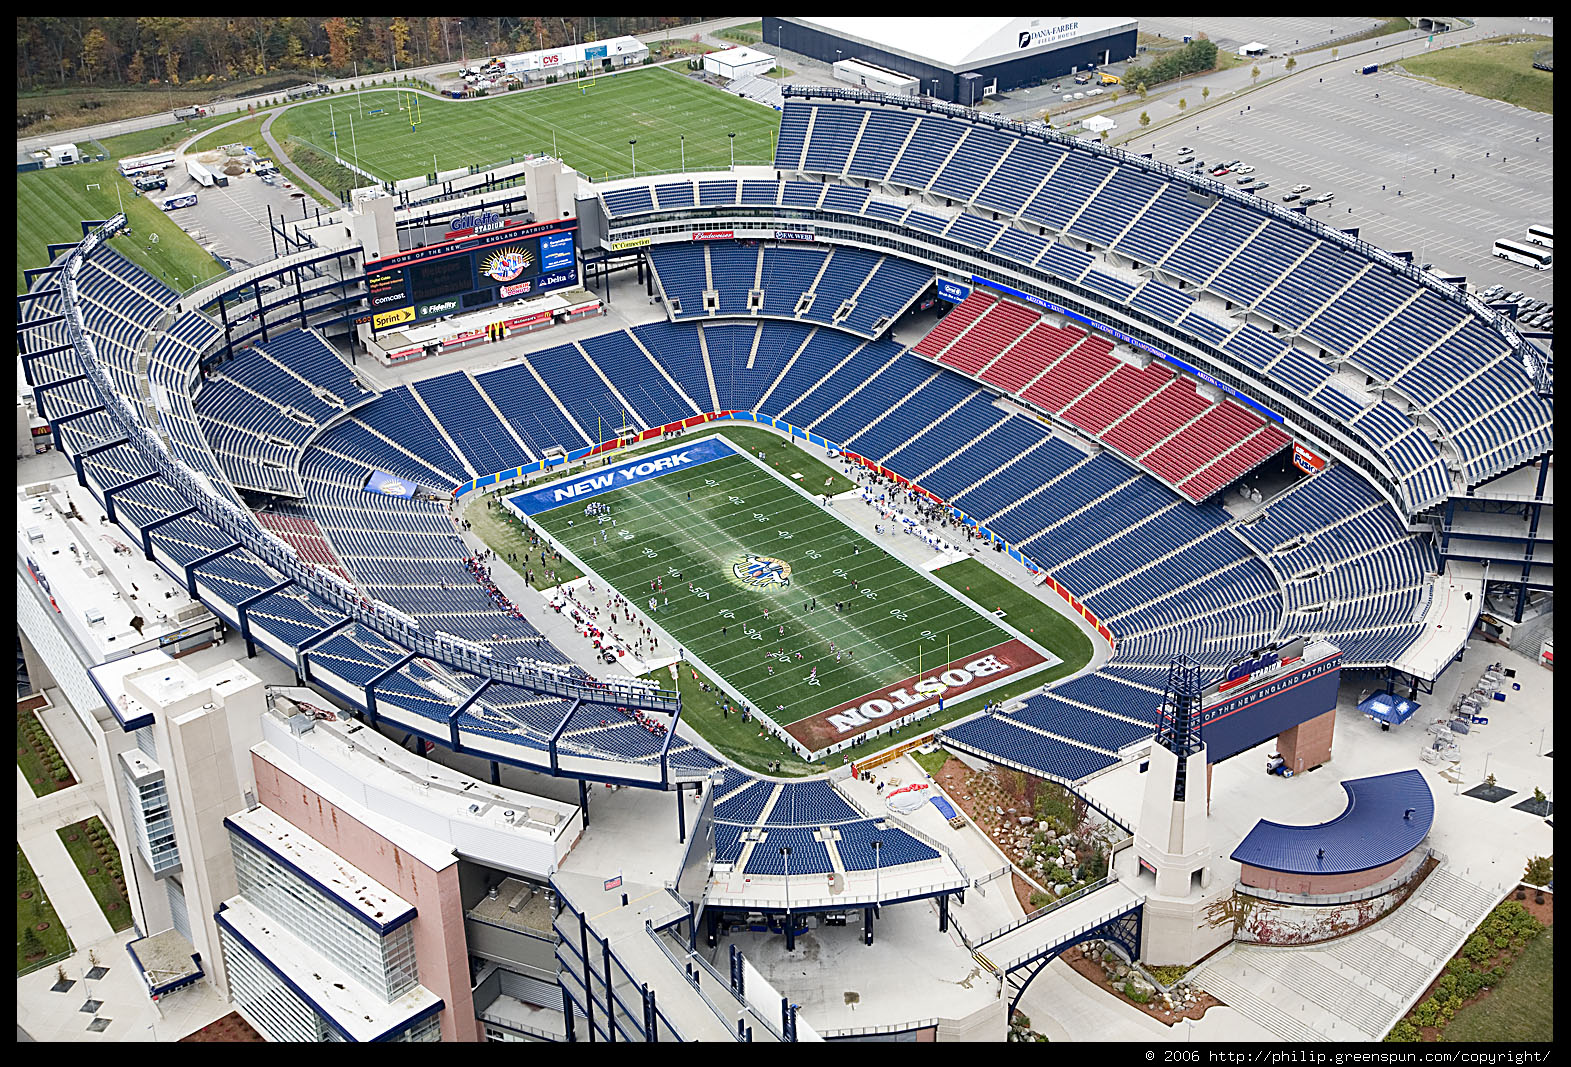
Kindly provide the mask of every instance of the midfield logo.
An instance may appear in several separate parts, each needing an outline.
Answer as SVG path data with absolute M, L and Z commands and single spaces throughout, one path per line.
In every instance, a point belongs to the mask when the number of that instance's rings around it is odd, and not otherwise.
M 777 558 L 756 555 L 749 553 L 736 560 L 732 566 L 733 575 L 745 584 L 758 588 L 785 587 L 789 585 L 792 569 L 789 563 Z

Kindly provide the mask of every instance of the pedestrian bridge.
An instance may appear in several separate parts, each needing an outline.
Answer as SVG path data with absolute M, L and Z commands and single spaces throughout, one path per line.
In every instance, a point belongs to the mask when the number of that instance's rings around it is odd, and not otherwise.
M 1099 938 L 1116 943 L 1133 962 L 1139 955 L 1144 896 L 1114 877 L 1093 884 L 1015 922 L 982 936 L 970 945 L 977 962 L 1003 980 L 1013 991 L 1010 1003 L 1011 1013 L 1033 978 L 1064 950 L 1089 939 Z

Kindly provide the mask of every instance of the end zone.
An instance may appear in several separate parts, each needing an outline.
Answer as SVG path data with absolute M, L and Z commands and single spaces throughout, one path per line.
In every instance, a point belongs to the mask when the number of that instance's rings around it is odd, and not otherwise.
M 892 717 L 903 717 L 928 709 L 936 710 L 943 703 L 1020 676 L 1059 664 L 1062 660 L 1052 652 L 1042 653 L 1017 638 L 985 650 L 937 667 L 918 676 L 909 677 L 842 704 L 783 726 L 787 733 L 815 753 L 883 726 Z

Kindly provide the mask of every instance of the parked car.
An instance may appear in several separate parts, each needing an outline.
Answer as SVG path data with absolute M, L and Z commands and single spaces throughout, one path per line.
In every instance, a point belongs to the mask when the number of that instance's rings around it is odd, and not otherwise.
M 1521 300 L 1524 294 L 1519 291 L 1513 291 L 1504 297 L 1504 302 L 1511 303 L 1516 303 Z
M 1483 290 L 1478 294 L 1481 299 L 1491 299 L 1499 295 L 1504 292 L 1504 287 L 1497 284 L 1489 287 Z
M 1238 185 L 1242 186 L 1252 184 L 1255 180 L 1254 176 L 1247 175 L 1240 175 L 1236 180 Z
M 1254 172 L 1256 168 L 1253 165 L 1245 164 L 1236 169 L 1241 173 L 1248 174 Z
M 1185 155 L 1176 160 L 1176 165 L 1183 165 L 1191 163 L 1195 160 L 1193 155 Z
M 1236 159 L 1225 164 L 1228 168 L 1238 168 L 1241 162 L 1241 161 Z
M 1220 166 L 1211 171 L 1212 177 L 1221 177 L 1231 173 L 1230 168 L 1226 166 Z
M 1302 193 L 1307 192 L 1311 189 L 1311 185 L 1306 183 L 1301 183 L 1292 187 L 1291 191 L 1295 193 Z
M 1178 150 L 1179 153 L 1184 154 L 1188 154 L 1194 151 L 1191 147 L 1187 146 L 1181 146 Z
M 1297 201 L 1301 198 L 1301 194 L 1290 193 L 1282 196 L 1281 199 L 1283 203 L 1291 203 Z

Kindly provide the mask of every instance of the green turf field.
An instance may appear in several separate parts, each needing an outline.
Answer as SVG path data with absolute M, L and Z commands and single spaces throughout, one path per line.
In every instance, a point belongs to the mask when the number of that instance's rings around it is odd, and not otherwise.
M 80 220 L 107 219 L 124 207 L 132 233 L 115 237 L 110 246 L 179 291 L 222 273 L 224 269 L 149 198 L 136 196 L 133 187 L 119 176 L 112 161 L 22 173 L 18 174 L 17 292 L 24 291 L 23 268 L 47 265 L 45 247 L 48 242 L 70 242 L 82 239 Z
M 599 494 L 593 500 L 609 505 L 617 526 L 601 525 L 577 501 L 533 516 L 533 521 L 589 572 L 625 595 L 638 614 L 648 616 L 651 580 L 663 583 L 654 619 L 688 654 L 783 726 L 1013 640 L 1013 632 L 843 523 L 834 511 L 808 495 L 818 486 L 797 486 L 747 457 L 738 454 Z M 766 564 L 760 573 L 758 558 L 779 560 L 789 568 L 787 584 L 774 579 Z M 579 594 L 591 603 L 604 603 L 605 585 L 597 583 L 599 595 Z
M 576 82 L 534 90 L 503 93 L 474 102 L 418 98 L 418 124 L 411 130 L 410 94 L 378 90 L 295 107 L 281 115 L 271 130 L 281 142 L 291 136 L 330 151 L 336 140 L 338 154 L 375 174 L 393 180 L 430 173 L 434 161 L 443 170 L 470 165 L 486 166 L 531 153 L 554 154 L 595 180 L 631 173 L 634 150 L 639 173 L 674 171 L 682 168 L 684 143 L 687 170 L 728 167 L 732 155 L 728 134 L 734 132 L 736 162 L 770 162 L 779 125 L 779 112 L 717 90 L 660 66 L 601 78 L 582 90 Z M 355 116 L 352 140 L 349 116 Z

